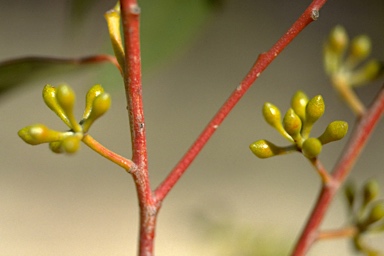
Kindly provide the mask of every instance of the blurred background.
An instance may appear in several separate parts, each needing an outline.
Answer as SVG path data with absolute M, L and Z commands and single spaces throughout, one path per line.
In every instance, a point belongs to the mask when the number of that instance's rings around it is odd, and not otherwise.
M 327 110 L 311 134 L 319 135 L 332 120 L 346 120 L 352 132 L 354 116 L 333 91 L 322 67 L 322 44 L 331 28 L 338 24 L 344 25 L 351 37 L 366 33 L 372 38 L 374 58 L 384 60 L 384 1 L 339 0 L 329 1 L 321 11 L 319 20 L 311 24 L 276 60 L 262 75 L 232 112 L 166 199 L 160 212 L 155 249 L 157 255 L 288 255 L 310 212 L 320 189 L 320 179 L 307 161 L 299 153 L 263 160 L 254 157 L 247 146 L 255 140 L 266 139 L 283 146 L 286 141 L 262 119 L 261 110 L 264 101 L 272 102 L 284 112 L 288 109 L 291 96 L 299 89 L 305 91 L 308 96 L 323 95 Z M 31 147 L 17 137 L 17 130 L 34 123 L 43 123 L 57 131 L 66 127 L 44 104 L 40 92 L 45 84 L 57 85 L 64 82 L 72 86 L 78 95 L 77 114 L 82 115 L 85 93 L 94 83 L 102 83 L 112 96 L 113 104 L 109 112 L 92 127 L 90 133 L 101 143 L 120 154 L 130 157 L 129 130 L 124 91 L 118 71 L 108 63 L 80 68 L 51 69 L 31 68 L 32 73 L 14 73 L 19 80 L 27 80 L 19 86 L 6 84 L 11 89 L 0 95 L 0 255 L 135 255 L 137 250 L 138 210 L 135 189 L 130 175 L 84 146 L 73 156 L 52 154 L 47 145 Z M 305 9 L 311 1 L 263 1 L 251 0 L 199 1 L 148 1 L 141 1 L 142 13 L 143 86 L 151 183 L 154 189 L 175 165 L 225 100 L 240 82 L 261 52 L 267 51 Z M 114 1 L 95 1 L 1 0 L 0 5 L 0 60 L 24 56 L 76 57 L 100 53 L 112 53 L 103 13 L 114 6 Z M 349 177 L 360 184 L 372 177 L 384 185 L 383 133 L 384 125 L 381 121 Z M 307 255 L 353 255 L 347 239 L 318 242 Z M 322 228 L 338 228 L 347 223 L 345 202 L 341 193 L 334 201 Z M 320 157 L 326 167 L 331 170 L 344 146 L 345 140 L 326 145 Z M 382 80 L 357 90 L 367 106 L 381 87 Z M 369 243 L 383 250 L 383 236 L 370 237 Z

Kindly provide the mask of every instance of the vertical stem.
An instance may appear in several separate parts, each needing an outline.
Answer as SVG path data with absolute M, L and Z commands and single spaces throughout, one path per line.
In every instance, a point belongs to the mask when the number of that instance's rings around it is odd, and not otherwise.
M 142 92 L 141 67 L 140 37 L 139 22 L 140 9 L 136 0 L 120 0 L 123 25 L 124 41 L 125 63 L 123 73 L 129 116 L 132 145 L 132 161 L 137 165 L 137 169 L 131 171 L 136 187 L 140 210 L 140 226 L 139 255 L 144 256 L 149 256 L 153 255 L 154 240 L 156 219 L 159 206 L 155 204 L 150 186 L 147 164 L 147 156 L 146 137 L 143 107 Z

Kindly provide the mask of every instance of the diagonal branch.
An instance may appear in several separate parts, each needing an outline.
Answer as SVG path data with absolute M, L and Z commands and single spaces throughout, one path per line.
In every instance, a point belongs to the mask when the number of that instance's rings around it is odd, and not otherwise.
M 156 198 L 158 201 L 162 201 L 177 182 L 205 145 L 233 108 L 243 96 L 260 75 L 281 52 L 305 27 L 318 18 L 319 11 L 326 1 L 327 0 L 314 0 L 304 12 L 281 38 L 277 42 L 269 51 L 259 55 L 254 65 L 237 88 L 233 92 L 228 99 L 209 123 L 191 147 L 161 184 L 156 188 L 155 193 Z

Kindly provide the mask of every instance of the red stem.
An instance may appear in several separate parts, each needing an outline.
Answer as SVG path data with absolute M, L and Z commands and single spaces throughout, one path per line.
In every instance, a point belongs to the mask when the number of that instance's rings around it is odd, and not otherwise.
M 319 227 L 332 200 L 338 189 L 350 172 L 355 162 L 359 156 L 374 128 L 375 127 L 384 111 L 384 86 L 377 96 L 369 110 L 365 114 L 358 122 L 355 128 L 350 140 L 345 147 L 346 149 L 336 165 L 332 174 L 333 182 L 328 183 L 328 185 L 324 185 L 319 196 L 315 206 L 292 254 L 292 255 L 297 256 L 304 255 L 315 241 L 317 237 Z
M 234 91 L 203 131 L 191 147 L 161 184 L 156 188 L 155 193 L 156 199 L 161 202 L 180 178 L 208 141 L 213 134 L 229 113 L 260 75 L 278 55 L 305 27 L 318 18 L 318 12 L 327 0 L 314 0 L 299 18 L 268 52 L 259 55 L 259 56 L 249 72 L 240 84 Z
M 160 206 L 156 204 L 153 198 L 149 180 L 147 164 L 147 156 L 146 137 L 143 107 L 142 92 L 141 67 L 140 39 L 139 22 L 140 9 L 136 0 L 121 0 L 121 13 L 123 22 L 125 65 L 123 74 L 129 115 L 132 145 L 132 161 L 137 165 L 137 169 L 131 171 L 136 187 L 140 209 L 140 228 L 139 251 L 139 255 L 146 256 L 153 255 L 153 251 L 156 219 L 157 213 Z

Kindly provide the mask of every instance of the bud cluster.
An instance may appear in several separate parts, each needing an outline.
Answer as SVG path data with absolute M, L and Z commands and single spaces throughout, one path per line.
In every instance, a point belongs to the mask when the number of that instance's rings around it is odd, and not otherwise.
M 383 73 L 383 63 L 376 60 L 370 60 L 365 63 L 363 63 L 371 53 L 371 42 L 369 37 L 365 35 L 358 35 L 350 41 L 350 40 L 346 31 L 342 26 L 338 25 L 331 32 L 324 45 L 324 64 L 326 72 L 329 76 L 336 80 L 341 80 L 346 84 L 353 87 L 362 85 L 375 79 Z
M 325 105 L 322 96 L 318 95 L 309 100 L 307 96 L 301 91 L 297 91 L 291 99 L 291 107 L 286 113 L 281 121 L 281 111 L 274 105 L 270 103 L 265 103 L 262 112 L 266 122 L 274 128 L 285 138 L 293 144 L 286 147 L 280 147 L 266 140 L 260 140 L 253 143 L 250 146 L 251 151 L 259 158 L 265 158 L 296 151 L 302 152 L 307 158 L 312 159 L 316 158 L 320 153 L 324 144 L 342 139 L 346 134 L 348 130 L 348 124 L 343 121 L 335 121 L 330 123 L 323 133 L 318 137 L 310 137 L 310 133 L 314 124 L 323 114 L 325 110 Z
M 358 190 L 354 184 L 350 183 L 345 187 L 345 196 L 347 200 L 348 211 L 352 218 L 352 224 L 359 230 L 353 242 L 358 243 L 359 246 L 356 245 L 356 248 L 365 249 L 360 247 L 362 244 L 360 240 L 361 239 L 361 235 L 367 233 L 380 232 L 384 232 L 384 200 L 379 199 L 380 193 L 380 188 L 378 182 L 375 180 L 369 180 L 364 184 L 362 189 Z
M 104 89 L 99 85 L 94 85 L 88 92 L 86 96 L 86 106 L 84 111 L 82 120 L 78 123 L 75 118 L 73 111 L 76 97 L 74 92 L 70 86 L 64 84 L 57 87 L 54 87 L 50 85 L 45 86 L 42 94 L 44 101 L 49 108 L 68 126 L 70 130 L 62 132 L 49 129 L 44 124 L 37 124 L 25 127 L 18 132 L 18 135 L 27 143 L 31 145 L 36 145 L 44 143 L 48 143 L 51 150 L 56 153 L 60 153 L 64 152 L 69 153 L 74 153 L 79 149 L 82 138 L 88 131 L 93 122 L 105 113 L 110 108 L 111 102 L 110 94 L 104 92 Z

